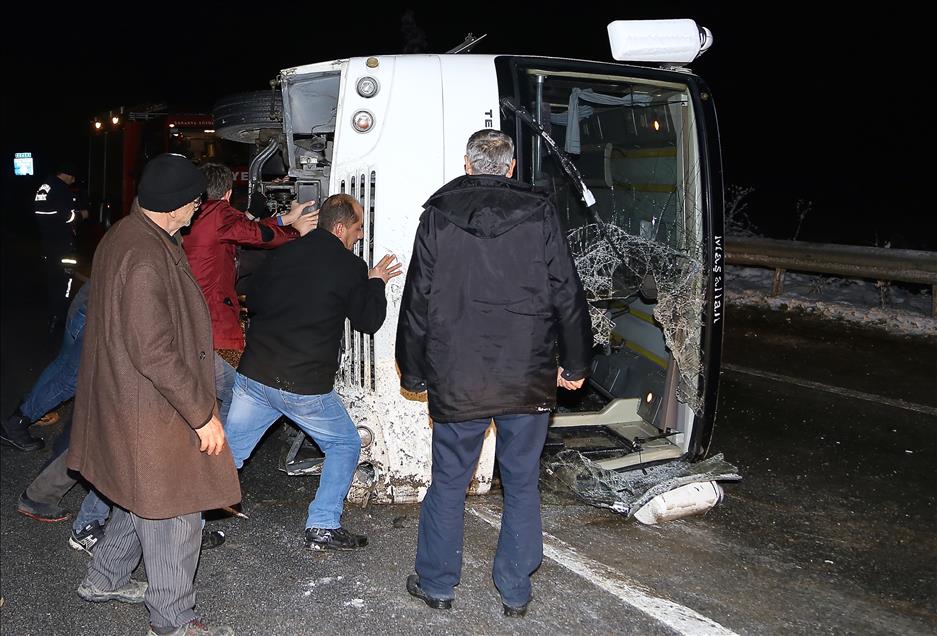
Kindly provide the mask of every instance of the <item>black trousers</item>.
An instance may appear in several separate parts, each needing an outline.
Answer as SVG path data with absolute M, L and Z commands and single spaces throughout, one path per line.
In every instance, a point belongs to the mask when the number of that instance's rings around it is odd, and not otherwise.
M 494 420 L 497 431 L 496 452 L 504 494 L 501 530 L 493 567 L 493 580 L 505 604 L 516 607 L 526 604 L 531 598 L 530 577 L 541 564 L 543 553 L 539 484 L 539 463 L 547 432 L 549 413 L 495 416 Z M 434 423 L 432 445 L 432 481 L 421 507 L 416 565 L 421 587 L 434 598 L 452 599 L 461 577 L 466 490 L 474 474 L 490 419 L 480 419 L 458 423 Z
M 64 323 L 69 302 L 69 287 L 70 277 L 65 271 L 61 262 L 62 255 L 48 253 L 42 256 L 42 263 L 48 311 L 50 318 L 54 317 L 59 321 Z

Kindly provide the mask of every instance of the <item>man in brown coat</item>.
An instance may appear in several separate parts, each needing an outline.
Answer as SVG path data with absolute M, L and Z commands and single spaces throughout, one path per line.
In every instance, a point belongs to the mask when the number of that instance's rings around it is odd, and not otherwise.
M 205 184 L 204 176 L 182 155 L 161 154 L 145 166 L 132 212 L 109 230 L 99 246 L 94 260 L 84 347 L 76 395 L 68 467 L 78 471 L 115 505 L 105 536 L 97 546 L 86 577 L 77 592 L 86 601 L 144 602 L 149 611 L 151 634 L 231 634 L 230 627 L 207 628 L 196 616 L 194 578 L 200 550 L 200 512 L 238 503 L 241 497 L 237 475 L 218 414 L 215 392 L 211 324 L 207 304 L 191 272 L 176 232 L 188 225 L 198 207 Z M 129 578 L 142 556 L 149 583 Z

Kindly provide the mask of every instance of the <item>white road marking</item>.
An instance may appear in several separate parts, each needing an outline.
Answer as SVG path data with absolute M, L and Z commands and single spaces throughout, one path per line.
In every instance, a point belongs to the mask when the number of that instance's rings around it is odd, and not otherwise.
M 937 416 L 937 408 L 910 402 L 904 400 L 882 396 L 797 378 L 727 363 L 722 363 L 722 368 L 726 370 L 762 378 L 835 394 L 846 397 L 853 398 L 926 414 Z
M 682 635 L 691 636 L 737 636 L 734 632 L 693 610 L 668 600 L 652 595 L 649 591 L 627 581 L 621 573 L 606 565 L 577 553 L 573 547 L 544 531 L 544 555 L 563 567 L 582 577 L 587 581 L 613 595 L 629 605 L 658 621 Z M 473 514 L 494 527 L 500 529 L 499 515 L 484 507 L 474 504 L 468 508 Z

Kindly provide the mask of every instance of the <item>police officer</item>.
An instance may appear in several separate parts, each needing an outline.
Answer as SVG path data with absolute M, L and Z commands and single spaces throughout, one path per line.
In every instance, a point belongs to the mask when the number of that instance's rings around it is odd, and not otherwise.
M 36 220 L 40 230 L 41 250 L 46 287 L 50 320 L 49 326 L 51 332 L 64 320 L 68 302 L 70 278 L 63 269 L 62 258 L 75 252 L 75 230 L 78 213 L 76 198 L 69 186 L 73 185 L 76 179 L 77 170 L 68 162 L 59 165 L 54 174 L 46 178 L 36 192 L 34 210 Z

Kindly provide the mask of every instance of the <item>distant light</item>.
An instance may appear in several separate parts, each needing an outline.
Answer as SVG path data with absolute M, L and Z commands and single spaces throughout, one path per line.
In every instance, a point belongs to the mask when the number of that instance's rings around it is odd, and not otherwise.
M 69 264 L 73 265 L 77 264 L 77 260 L 70 258 L 62 258 L 61 261 L 62 264 Z
M 215 133 L 215 129 L 204 129 L 203 132 L 206 133 Z
M 116 126 L 117 125 L 120 123 L 120 118 L 117 116 L 113 116 L 111 119 L 112 124 Z
M 171 128 L 175 128 L 175 124 L 173 123 L 169 123 L 168 127 Z
M 659 131 L 660 129 L 660 122 L 656 119 L 652 122 L 652 126 L 655 131 Z
M 96 130 L 100 130 L 102 127 L 102 123 L 99 121 L 95 121 L 94 120 L 93 125 Z
M 646 395 L 645 399 L 646 403 L 650 404 L 653 400 L 654 396 L 652 392 L 650 392 Z
M 373 116 L 371 113 L 365 110 L 359 110 L 353 115 L 352 122 L 354 129 L 359 132 L 365 133 L 372 129 L 374 121 Z

